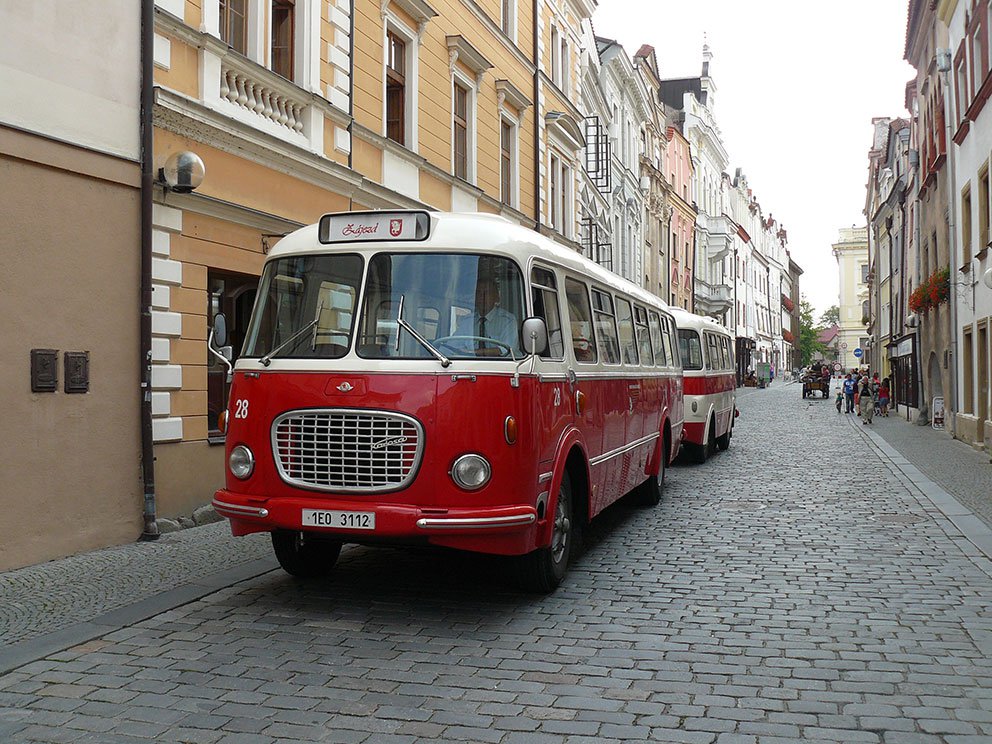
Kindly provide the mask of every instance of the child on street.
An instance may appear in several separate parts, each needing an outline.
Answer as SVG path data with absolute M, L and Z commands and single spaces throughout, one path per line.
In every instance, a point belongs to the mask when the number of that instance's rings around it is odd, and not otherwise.
M 844 394 L 842 389 L 838 389 L 836 395 L 835 403 L 837 412 L 841 414 L 842 407 L 844 400 Z

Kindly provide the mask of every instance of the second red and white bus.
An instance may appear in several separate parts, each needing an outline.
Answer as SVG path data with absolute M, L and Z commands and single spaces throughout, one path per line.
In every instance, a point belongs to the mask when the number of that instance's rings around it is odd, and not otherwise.
M 295 576 L 321 575 L 331 569 L 343 543 L 424 543 L 516 557 L 526 587 L 548 592 L 562 580 L 579 529 L 606 507 L 634 488 L 649 505 L 659 500 L 666 467 L 679 450 L 683 427 L 682 378 L 674 320 L 658 298 L 541 235 L 496 216 L 395 211 L 333 214 L 282 239 L 268 254 L 242 353 L 234 368 L 228 411 L 226 484 L 212 502 L 237 535 L 268 530 L 281 567 Z
M 698 462 L 704 462 L 716 449 L 725 450 L 729 447 L 737 414 L 734 340 L 729 330 L 711 318 L 701 316 L 673 307 L 671 311 L 678 329 L 679 348 L 683 368 L 685 421 L 683 429 L 683 449 L 687 456 Z

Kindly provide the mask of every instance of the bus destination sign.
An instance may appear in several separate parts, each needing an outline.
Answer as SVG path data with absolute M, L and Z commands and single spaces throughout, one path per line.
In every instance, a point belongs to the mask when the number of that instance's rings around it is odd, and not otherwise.
M 427 212 L 406 211 L 402 212 L 376 211 L 370 212 L 324 215 L 319 221 L 318 236 L 321 243 L 335 243 L 381 241 L 385 242 L 400 241 L 422 241 L 428 237 L 430 229 L 430 218 Z

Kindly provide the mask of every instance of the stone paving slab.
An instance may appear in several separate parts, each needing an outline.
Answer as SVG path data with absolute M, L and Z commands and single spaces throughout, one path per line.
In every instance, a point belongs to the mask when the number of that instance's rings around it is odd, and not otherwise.
M 559 591 L 545 598 L 516 592 L 503 561 L 442 551 L 356 548 L 346 551 L 332 579 L 300 582 L 272 570 L 144 618 L 120 616 L 125 626 L 0 675 L 0 733 L 5 741 L 41 741 L 370 742 L 472 741 L 515 742 L 943 742 L 992 741 L 992 569 L 988 557 L 953 521 L 919 479 L 863 427 L 853 426 L 829 404 L 804 402 L 792 386 L 742 392 L 738 428 L 730 448 L 703 465 L 672 468 L 662 505 L 645 511 L 622 503 L 601 516 L 590 530 L 587 546 Z

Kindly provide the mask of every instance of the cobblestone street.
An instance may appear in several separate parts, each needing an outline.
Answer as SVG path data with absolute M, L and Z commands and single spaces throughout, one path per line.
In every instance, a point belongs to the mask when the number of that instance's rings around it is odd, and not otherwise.
M 310 742 L 497 742 L 501 744 L 642 741 L 735 744 L 835 741 L 919 744 L 992 742 L 992 564 L 979 519 L 923 477 L 872 428 L 836 411 L 831 401 L 803 401 L 798 386 L 776 384 L 769 389 L 740 391 L 738 426 L 730 449 L 700 466 L 678 465 L 669 471 L 664 501 L 652 510 L 620 503 L 598 519 L 563 586 L 548 598 L 519 594 L 500 560 L 428 550 L 348 548 L 328 582 L 299 582 L 273 569 L 264 540 L 240 540 L 218 557 L 218 545 L 232 540 L 216 526 L 196 528 L 167 544 L 123 546 L 99 566 L 85 556 L 69 559 L 106 595 L 120 575 L 152 576 L 126 590 L 145 603 L 129 615 L 123 598 L 87 599 L 88 582 L 72 582 L 72 565 L 62 560 L 0 576 L 0 638 L 6 645 L 87 624 L 76 645 L 36 658 L 0 677 L 0 740 L 7 742 Z M 155 605 L 157 591 L 179 584 L 179 589 Z

